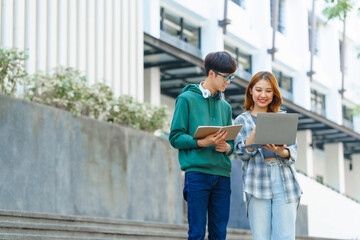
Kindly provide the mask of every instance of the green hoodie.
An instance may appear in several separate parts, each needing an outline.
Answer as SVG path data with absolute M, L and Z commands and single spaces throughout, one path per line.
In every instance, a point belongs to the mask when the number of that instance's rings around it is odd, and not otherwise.
M 183 93 L 178 96 L 172 121 L 171 130 L 169 137 L 169 141 L 174 148 L 179 149 L 179 161 L 181 166 L 181 170 L 188 172 L 193 171 L 222 176 L 230 177 L 231 167 L 231 162 L 228 156 L 233 152 L 233 141 L 226 141 L 231 146 L 231 150 L 229 154 L 218 152 L 215 150 L 215 146 L 201 147 L 197 147 L 197 140 L 192 138 L 198 126 L 223 126 L 232 125 L 232 115 L 231 106 L 224 100 L 217 97 L 219 93 L 206 99 L 203 96 L 198 84 L 190 84 L 183 89 Z

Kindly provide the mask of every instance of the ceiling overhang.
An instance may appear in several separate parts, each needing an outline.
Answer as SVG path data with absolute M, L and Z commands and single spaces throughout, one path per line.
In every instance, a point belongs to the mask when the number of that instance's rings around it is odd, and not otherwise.
M 176 98 L 182 91 L 185 86 L 192 83 L 198 83 L 204 80 L 205 73 L 203 66 L 204 63 L 202 59 L 183 49 L 177 47 L 161 39 L 156 38 L 144 32 L 144 68 L 159 67 L 161 74 L 161 93 Z M 323 149 L 325 144 L 342 142 L 344 146 L 344 154 L 346 158 L 351 159 L 351 154 L 360 153 L 360 135 L 352 130 L 329 120 L 324 117 L 295 104 L 284 97 L 282 109 L 290 113 L 298 113 L 299 117 L 298 130 L 312 130 L 312 146 L 318 148 Z M 249 73 L 238 70 L 234 81 L 229 84 L 225 92 L 225 98 L 232 107 L 234 118 L 243 112 L 243 106 L 244 94 L 251 76 Z

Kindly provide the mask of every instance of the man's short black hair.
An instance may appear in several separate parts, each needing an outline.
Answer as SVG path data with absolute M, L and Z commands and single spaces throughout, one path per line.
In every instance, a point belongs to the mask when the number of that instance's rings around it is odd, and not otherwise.
M 216 52 L 213 52 L 208 54 L 205 59 L 204 65 L 206 73 L 206 76 L 208 76 L 210 70 L 214 70 L 218 72 L 224 73 L 228 73 L 230 74 L 235 72 L 237 68 L 237 64 L 235 60 L 228 52 L 224 51 L 220 51 Z

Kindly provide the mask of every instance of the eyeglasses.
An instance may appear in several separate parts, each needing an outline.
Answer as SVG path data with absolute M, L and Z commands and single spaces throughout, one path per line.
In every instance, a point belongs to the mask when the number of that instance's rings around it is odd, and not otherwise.
M 215 73 L 223 77 L 224 82 L 228 82 L 228 81 L 230 82 L 234 80 L 235 79 L 235 75 L 234 74 L 230 75 L 225 75 L 218 72 L 214 70 L 213 70 Z

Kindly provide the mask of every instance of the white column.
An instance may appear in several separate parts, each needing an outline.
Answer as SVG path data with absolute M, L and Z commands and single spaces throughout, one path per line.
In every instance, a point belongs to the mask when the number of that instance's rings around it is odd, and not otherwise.
M 325 155 L 326 165 L 326 170 L 325 183 L 326 183 L 331 186 L 340 191 L 340 193 L 345 193 L 345 187 L 344 164 L 344 154 L 343 145 L 341 142 L 339 143 L 324 144 Z
M 111 61 L 112 67 L 112 88 L 116 97 L 123 93 L 123 82 L 127 82 L 127 79 L 123 79 L 122 75 L 125 68 L 126 61 L 123 65 L 122 62 L 122 58 L 125 53 L 122 49 L 122 36 L 123 32 L 122 25 L 122 3 L 126 1 L 119 1 L 113 0 L 112 11 L 113 18 L 112 29 L 112 57 Z
M 0 26 L 0 46 L 2 46 L 2 35 L 3 37 L 2 29 L 3 29 L 2 25 L 3 19 L 2 21 L 3 16 L 2 18 L 3 15 L 2 10 L 2 2 L 0 5 L 0 17 L 1 21 Z
M 76 68 L 82 72 L 86 72 L 87 46 L 87 42 L 86 38 L 87 32 L 86 21 L 87 23 L 86 14 L 87 4 L 86 0 L 77 0 L 77 4 L 76 8 L 77 12 L 76 21 L 76 44 L 77 57 Z
M 45 72 L 47 69 L 47 61 L 46 63 L 47 55 L 47 26 L 48 22 L 47 15 L 47 1 L 45 0 L 37 0 L 36 9 L 36 63 L 36 70 L 39 71 Z
M 299 131 L 297 134 L 298 145 L 297 158 L 295 165 L 297 169 L 307 174 L 308 176 L 313 177 L 313 152 L 312 148 L 310 144 L 312 143 L 312 134 L 311 130 L 306 130 L 302 131 Z
M 78 28 L 77 19 L 77 5 L 78 7 L 77 1 L 68 0 L 67 9 L 68 7 L 67 14 L 68 17 L 67 22 L 67 55 L 66 53 L 67 58 L 66 62 L 68 67 L 72 67 L 76 68 L 78 55 L 77 54 L 77 26 Z
M 144 10 L 143 13 L 143 17 L 144 21 L 143 22 L 144 28 L 144 32 L 145 32 L 157 38 L 160 38 L 160 26 L 159 28 L 160 22 L 160 1 L 158 0 L 148 0 L 143 2 L 143 6 Z
M 112 22 L 113 16 L 113 6 L 112 1 L 105 1 L 104 14 L 104 33 L 105 31 L 104 38 L 104 63 L 103 61 L 104 75 L 105 81 L 111 86 L 113 87 L 112 80 L 113 82 L 113 76 L 112 72 L 113 66 L 112 58 L 113 50 L 113 20 Z
M 348 194 L 353 197 L 359 201 L 360 201 L 360 154 L 352 154 L 351 159 L 352 157 L 352 169 L 350 172 L 350 183 L 347 185 L 346 185 L 349 190 Z
M 133 29 L 130 29 L 129 22 L 130 16 L 130 9 L 129 5 L 130 5 L 129 1 L 121 1 L 120 12 L 120 31 L 120 59 L 121 57 L 120 63 L 121 67 L 119 80 L 118 78 L 117 81 L 120 81 L 120 94 L 130 94 L 129 91 L 129 83 L 130 75 L 129 77 L 130 61 L 130 35 L 130 31 L 133 31 Z
M 47 21 L 46 32 L 43 34 L 46 34 L 46 72 L 49 73 L 55 69 L 53 68 L 56 68 L 58 64 L 57 60 L 58 54 L 60 52 L 57 51 L 58 45 L 58 36 L 60 35 L 58 31 L 59 29 L 59 24 L 60 24 L 57 18 L 58 10 L 58 4 L 56 0 L 54 1 L 48 1 L 47 10 Z M 59 3 L 60 5 L 60 0 Z
M 26 69 L 28 73 L 33 74 L 36 70 L 36 34 L 34 34 L 36 31 L 36 9 L 37 1 L 35 0 L 26 0 L 25 3 L 25 20 L 26 18 L 25 25 L 25 49 L 28 49 L 28 53 L 29 57 L 25 64 Z
M 67 49 L 69 48 L 68 43 L 69 45 L 69 40 L 68 33 L 70 33 L 70 29 L 68 29 L 69 25 L 68 21 L 70 21 L 70 16 L 69 11 L 72 11 L 71 10 L 68 6 L 68 1 L 60 0 L 58 0 L 57 11 L 57 48 L 56 46 L 57 52 L 57 58 L 56 62 L 57 62 L 56 66 L 69 66 L 69 63 L 66 61 L 69 59 L 67 55 L 68 53 Z M 71 22 L 71 25 L 76 25 L 75 22 Z M 72 15 L 71 16 L 73 20 L 75 20 Z M 76 64 L 72 65 L 74 67 L 75 65 Z
M 95 70 L 96 64 L 95 65 L 96 58 L 95 60 L 96 55 L 95 54 L 96 48 L 95 41 L 96 37 L 95 26 L 96 22 L 95 15 L 96 6 L 95 8 L 95 0 L 86 0 L 86 43 L 87 41 L 86 48 L 86 66 L 87 78 L 90 85 L 94 84 L 95 82 Z
M 262 4 L 262 7 L 259 7 L 256 11 L 256 15 L 263 17 L 254 19 L 254 28 L 258 30 L 255 30 L 260 33 L 263 37 L 260 38 L 260 46 L 252 56 L 252 71 L 253 75 L 260 71 L 272 71 L 272 62 L 271 55 L 266 51 L 272 47 L 272 28 L 270 22 L 270 5 L 269 1 L 262 0 L 260 4 Z M 275 56 L 276 58 L 276 53 Z
M 213 1 L 210 3 L 214 6 L 209 9 L 211 12 L 211 16 L 207 21 L 205 26 L 201 28 L 201 45 L 203 58 L 204 60 L 208 53 L 218 51 L 222 51 L 224 48 L 224 39 L 223 28 L 219 27 L 218 21 L 224 19 L 224 1 Z
M 135 32 L 136 32 L 135 36 L 136 38 L 133 44 L 136 46 L 135 51 L 135 62 L 134 60 L 136 74 L 137 84 L 136 93 L 136 97 L 138 101 L 143 102 L 144 100 L 144 70 L 143 66 L 144 62 L 144 45 L 143 18 L 143 2 L 142 0 L 138 0 L 136 1 L 135 12 L 136 28 Z
M 105 28 L 104 24 L 105 20 L 104 18 L 105 14 L 104 9 L 105 11 L 105 2 L 102 0 L 96 0 L 95 5 L 95 59 L 95 81 L 98 82 L 103 82 L 104 80 L 104 64 L 105 54 L 104 56 L 105 46 L 104 42 L 105 38 Z
M 136 42 L 136 26 L 137 22 L 136 21 L 136 5 L 137 1 L 129 1 L 129 14 L 128 18 L 129 36 L 128 34 L 129 40 L 127 48 L 129 49 L 129 53 L 128 57 L 129 65 L 128 72 L 129 70 L 129 78 L 125 80 L 129 81 L 128 86 L 128 93 L 134 97 L 136 98 L 137 96 L 138 80 L 137 76 L 136 57 L 137 57 L 136 52 L 137 52 L 136 47 L 137 49 Z
M 1 42 L 1 46 L 9 48 L 13 47 L 13 1 L 9 0 L 5 0 L 1 1 L 1 32 L 2 30 L 1 37 L 2 37 Z
M 24 40 L 25 38 L 25 0 L 14 0 L 14 4 L 13 25 L 13 46 L 23 51 L 25 44 Z
M 144 70 L 144 101 L 147 102 L 152 103 L 150 104 L 160 105 L 161 86 L 160 85 L 160 70 L 157 66 L 152 68 L 148 68 Z

